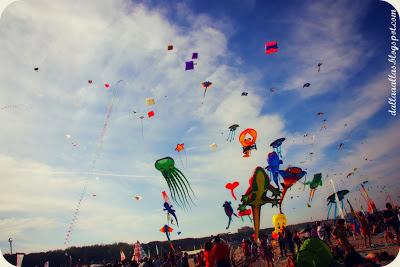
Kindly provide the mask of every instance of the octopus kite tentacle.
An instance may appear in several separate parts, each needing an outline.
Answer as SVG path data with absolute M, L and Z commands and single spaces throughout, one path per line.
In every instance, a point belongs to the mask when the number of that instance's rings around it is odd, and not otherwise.
M 183 193 L 180 187 L 179 188 L 178 181 L 176 179 L 176 174 L 175 176 L 173 171 L 171 175 L 172 175 L 171 179 L 172 186 L 176 192 L 179 192 L 178 195 L 179 200 L 183 207 L 184 208 L 186 209 L 186 204 L 187 200 L 186 200 L 184 192 Z M 185 199 L 186 201 L 182 200 Z
M 183 203 L 185 207 L 187 202 L 188 203 L 187 195 L 185 190 L 184 187 L 183 187 L 178 174 L 177 173 L 173 173 L 173 177 L 175 178 L 174 182 L 175 184 L 185 201 Z
M 178 174 L 179 174 L 181 175 L 177 177 L 181 180 L 181 181 L 184 186 L 185 186 L 187 194 L 189 197 L 189 198 L 193 204 L 194 204 L 194 203 L 189 193 L 188 194 L 189 190 L 190 188 L 190 190 L 193 194 L 194 195 L 195 195 L 194 192 L 191 187 L 187 179 L 183 173 L 179 170 L 177 169 Z
M 163 171 L 163 176 L 164 176 L 168 186 L 170 190 L 171 196 L 172 199 L 177 203 L 180 208 L 181 206 L 176 200 L 176 192 L 172 184 L 172 177 L 170 177 L 168 173 L 164 172 Z

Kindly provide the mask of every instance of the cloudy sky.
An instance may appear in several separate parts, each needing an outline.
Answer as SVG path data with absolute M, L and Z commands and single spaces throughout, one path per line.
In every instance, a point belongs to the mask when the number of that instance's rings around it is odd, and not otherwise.
M 256 166 L 265 166 L 270 142 L 282 136 L 287 138 L 282 148 L 284 167 L 295 165 L 307 170 L 309 180 L 315 172 L 323 172 L 324 186 L 318 189 L 311 208 L 307 208 L 308 189 L 296 184 L 286 196 L 282 209 L 291 224 L 327 217 L 326 197 L 334 192 L 328 180 L 333 178 L 337 188 L 351 190 L 349 198 L 357 209 L 366 205 L 359 194 L 359 184 L 368 179 L 370 195 L 382 209 L 387 195 L 381 190 L 384 184 L 395 202 L 400 200 L 397 182 L 400 156 L 399 119 L 389 114 L 387 100 L 390 94 L 388 54 L 390 50 L 390 6 L 380 1 L 296 1 L 216 1 L 132 1 L 126 0 L 46 1 L 16 1 L 5 10 L 0 21 L 0 57 L 4 66 L 0 69 L 0 119 L 2 123 L 0 134 L 0 249 L 8 251 L 8 238 L 13 236 L 15 251 L 28 252 L 64 248 L 64 238 L 86 182 L 87 188 L 68 245 L 161 240 L 166 238 L 158 229 L 166 223 L 161 192 L 168 189 L 166 181 L 154 167 L 155 160 L 167 156 L 173 157 L 178 168 L 187 176 L 195 193 L 195 204 L 188 212 L 176 207 L 182 235 L 173 234 L 171 238 L 196 237 L 225 232 L 227 221 L 222 205 L 226 199 L 236 203 L 224 187 L 227 182 L 239 181 L 238 197 L 247 189 L 248 180 Z M 237 138 L 239 131 L 252 127 L 258 131 L 257 150 L 248 158 L 242 158 L 242 148 Z M 279 211 L 267 205 L 262 210 L 261 227 L 271 227 L 271 217 Z M 278 41 L 278 54 L 266 55 L 263 48 L 265 41 Z M 200 53 L 194 70 L 184 71 L 184 63 L 195 52 Z M 228 126 L 240 124 L 234 142 L 227 142 Z M 211 80 L 213 85 L 204 98 L 201 82 Z M 229 231 L 252 224 L 235 219 Z M 186 154 L 174 151 L 177 143 L 185 143 Z M 154 97 L 156 104 L 150 107 L 144 102 L 147 97 Z M 359 168 L 354 177 L 345 178 L 354 168 Z M 137 193 L 144 198 L 139 202 L 132 199 Z M 219 145 L 215 152 L 208 147 L 212 143 Z M 149 110 L 156 112 L 154 117 L 146 118 Z M 166 49 L 169 44 L 175 45 L 171 52 Z M 307 81 L 312 86 L 302 88 Z M 319 73 L 317 65 L 323 63 Z

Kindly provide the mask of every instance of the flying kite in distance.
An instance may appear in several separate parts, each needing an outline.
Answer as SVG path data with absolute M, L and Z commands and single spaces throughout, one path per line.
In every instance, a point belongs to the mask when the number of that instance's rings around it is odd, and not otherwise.
M 174 201 L 179 205 L 181 205 L 184 207 L 189 204 L 188 197 L 193 203 L 189 190 L 194 194 L 192 189 L 186 177 L 180 170 L 176 168 L 174 160 L 170 157 L 166 157 L 160 159 L 155 162 L 155 168 L 161 172 L 167 183 L 171 193 L 172 199 Z
M 225 203 L 223 205 L 224 210 L 226 215 L 227 215 L 228 219 L 228 224 L 226 228 L 227 229 L 229 229 L 229 227 L 231 223 L 232 219 L 232 215 L 236 216 L 237 217 L 238 217 L 237 214 L 235 214 L 231 205 L 231 202 L 225 201 Z
M 270 88 L 270 92 L 272 93 L 276 91 L 278 89 L 273 88 Z
M 154 98 L 146 98 L 146 103 L 149 107 L 150 106 L 155 104 L 155 102 Z
M 39 71 L 39 67 L 35 67 L 34 70 L 34 71 L 38 72 Z
M 150 118 L 154 116 L 155 115 L 154 111 L 149 111 L 148 114 L 149 119 Z
M 143 199 L 143 197 L 139 195 L 135 195 L 133 198 L 137 201 L 139 201 Z
M 169 198 L 166 192 L 164 191 L 162 191 L 162 195 L 164 202 L 170 203 L 169 200 Z
M 238 200 L 237 199 L 234 193 L 234 189 L 238 187 L 239 186 L 239 182 L 237 181 L 232 182 L 234 183 L 227 183 L 225 186 L 226 189 L 230 190 L 231 194 L 234 199 L 234 200 Z
M 309 198 L 307 205 L 309 207 L 311 207 L 310 202 L 312 202 L 315 192 L 318 187 L 318 186 L 322 186 L 322 174 L 320 173 L 316 173 L 318 174 L 314 174 L 312 181 L 308 182 L 305 182 L 304 185 L 309 185 L 310 189 Z
M 278 51 L 278 45 L 276 41 L 272 41 L 270 42 L 266 42 L 265 45 L 265 52 L 266 54 L 270 54 L 277 53 Z
M 320 67 L 322 66 L 322 62 L 318 63 L 317 67 L 318 65 L 318 72 L 320 72 Z
M 308 87 L 310 87 L 311 84 L 309 83 L 305 83 L 303 86 L 303 88 Z
M 210 149 L 213 151 L 215 151 L 217 148 L 218 147 L 216 143 L 213 143 L 209 145 Z
M 189 70 L 193 70 L 194 68 L 194 62 L 192 61 L 189 61 L 185 62 L 185 71 Z
M 234 124 L 228 127 L 229 131 L 227 141 L 231 142 L 235 137 L 235 134 L 236 130 L 239 126 L 238 124 Z
M 196 52 L 192 53 L 192 59 L 198 59 L 198 54 L 199 53 Z
M 275 152 L 277 152 L 277 154 L 281 157 L 282 157 L 281 152 L 281 147 L 282 143 L 287 139 L 284 138 L 280 138 L 276 140 L 271 143 L 270 146 L 273 147 Z
M 110 88 L 110 84 L 106 83 L 104 85 L 106 89 Z
M 248 92 L 243 92 L 242 91 L 241 96 L 247 96 L 248 94 Z
M 88 83 L 91 84 L 94 82 L 92 80 L 88 80 Z
M 343 148 L 344 144 L 342 143 L 340 143 L 338 147 L 338 150 L 341 150 Z
M 168 45 L 167 48 L 168 52 L 169 51 L 173 50 L 173 45 Z
M 211 88 L 212 84 L 213 83 L 209 81 L 205 81 L 201 83 L 201 84 L 204 89 L 203 99 L 204 98 L 205 98 L 206 93 L 208 88 Z
M 184 143 L 180 143 L 182 144 L 177 144 L 175 150 L 176 152 L 177 150 L 181 163 L 183 167 L 184 165 L 179 152 L 184 151 L 186 159 L 186 167 L 187 165 L 187 156 L 185 148 L 184 150 L 185 146 L 184 148 Z
M 319 116 L 324 115 L 324 112 L 318 112 L 317 115 Z
M 250 157 L 250 154 L 251 150 L 255 149 L 257 150 L 256 144 L 257 136 L 257 131 L 251 128 L 247 128 L 240 134 L 239 138 L 239 142 L 242 144 L 243 148 L 243 157 Z

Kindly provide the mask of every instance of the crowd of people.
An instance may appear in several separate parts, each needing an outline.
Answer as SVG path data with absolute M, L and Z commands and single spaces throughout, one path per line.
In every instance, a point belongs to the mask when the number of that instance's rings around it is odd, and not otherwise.
M 352 217 L 347 220 L 342 219 L 338 219 L 333 226 L 326 222 L 317 222 L 314 224 L 310 224 L 304 229 L 300 231 L 285 227 L 278 235 L 277 240 L 270 239 L 268 235 L 262 233 L 258 242 L 251 238 L 243 239 L 240 246 L 237 249 L 241 250 L 242 258 L 238 260 L 233 257 L 235 250 L 228 242 L 223 240 L 218 236 L 214 237 L 209 241 L 205 243 L 203 249 L 192 258 L 196 267 L 220 267 L 249 266 L 261 259 L 265 262 L 267 267 L 274 267 L 277 261 L 281 259 L 287 260 L 289 266 L 296 266 L 294 262 L 295 255 L 300 251 L 303 241 L 309 238 L 317 238 L 324 241 L 329 247 L 335 260 L 340 260 L 346 263 L 345 266 L 355 266 L 354 262 L 365 262 L 369 264 L 358 266 L 375 266 L 372 261 L 367 261 L 356 252 L 349 239 L 354 239 L 358 236 L 362 236 L 364 240 L 364 247 L 374 247 L 373 236 L 377 234 L 384 234 L 386 242 L 396 243 L 399 247 L 399 222 L 400 220 L 398 210 L 393 208 L 391 204 L 387 202 L 385 210 L 371 214 L 362 212 L 354 213 Z M 120 266 L 147 267 L 189 267 L 189 255 L 186 253 L 178 253 L 170 252 L 169 254 L 165 254 L 161 257 L 155 256 L 152 260 L 146 257 L 138 262 L 134 261 L 130 262 L 123 262 Z

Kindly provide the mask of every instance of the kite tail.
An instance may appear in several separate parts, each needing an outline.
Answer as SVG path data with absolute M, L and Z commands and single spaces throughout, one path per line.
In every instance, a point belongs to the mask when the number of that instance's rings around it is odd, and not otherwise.
M 253 220 L 255 235 L 255 240 L 258 240 L 259 236 L 260 218 L 260 207 L 254 206 L 253 208 L 252 206 Z
M 231 194 L 235 201 L 236 199 L 237 201 L 237 199 L 234 193 L 233 189 L 231 189 Z
M 227 217 L 229 218 L 227 227 L 225 228 L 228 229 L 229 229 L 230 223 L 231 225 L 232 218 L 231 217 Z

